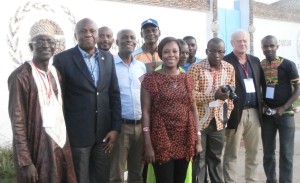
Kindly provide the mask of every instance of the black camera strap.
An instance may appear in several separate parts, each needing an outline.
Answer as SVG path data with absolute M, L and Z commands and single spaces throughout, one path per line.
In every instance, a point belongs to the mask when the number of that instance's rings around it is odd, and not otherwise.
M 224 102 L 223 105 L 223 121 L 224 127 L 225 127 L 228 121 L 228 115 L 227 117 L 228 107 L 227 102 Z

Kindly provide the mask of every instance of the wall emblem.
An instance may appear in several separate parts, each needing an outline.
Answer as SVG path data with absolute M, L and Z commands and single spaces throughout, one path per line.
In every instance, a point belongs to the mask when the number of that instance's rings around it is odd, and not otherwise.
M 55 53 L 58 53 L 64 50 L 68 47 L 73 46 L 77 43 L 74 37 L 74 29 L 76 22 L 74 16 L 69 9 L 62 5 L 54 4 L 47 4 L 39 2 L 29 1 L 23 5 L 18 8 L 14 15 L 10 18 L 7 37 L 7 44 L 9 48 L 9 54 L 12 59 L 14 67 L 17 67 L 25 61 L 32 59 L 32 55 L 29 49 L 28 43 L 29 39 L 29 31 L 31 26 L 35 23 L 42 19 L 47 20 L 47 23 L 51 24 L 56 27 L 57 31 L 61 36 L 56 39 L 57 43 Z

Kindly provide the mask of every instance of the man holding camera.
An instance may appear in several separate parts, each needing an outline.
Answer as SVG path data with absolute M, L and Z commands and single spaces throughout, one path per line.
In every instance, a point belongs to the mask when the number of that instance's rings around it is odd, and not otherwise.
M 277 130 L 279 133 L 280 148 L 279 163 L 279 182 L 292 183 L 293 181 L 293 166 L 294 144 L 295 124 L 294 117 L 294 113 L 292 105 L 294 101 L 298 98 L 300 93 L 299 84 L 299 75 L 295 63 L 282 57 L 276 56 L 276 52 L 279 46 L 278 46 L 276 37 L 269 35 L 262 39 L 261 44 L 265 59 L 260 63 L 264 71 L 266 84 L 263 88 L 263 95 L 265 107 L 264 108 L 262 131 L 262 138 L 264 154 L 263 161 L 264 168 L 267 180 L 268 183 L 273 183 L 277 182 L 276 173 L 276 158 L 275 154 L 276 146 L 276 138 Z
M 225 134 L 226 134 L 226 143 L 223 161 L 224 182 L 229 183 L 233 183 L 236 179 L 236 165 L 241 139 L 243 138 L 246 152 L 245 161 L 245 182 L 248 183 L 258 182 L 257 171 L 258 163 L 257 156 L 261 138 L 261 112 L 262 106 L 261 101 L 261 84 L 264 80 L 263 75 L 263 71 L 260 65 L 260 60 L 252 55 L 246 54 L 249 42 L 249 35 L 247 31 L 239 30 L 232 34 L 231 39 L 231 43 L 234 51 L 225 56 L 223 59 L 232 64 L 235 70 L 236 80 L 236 92 L 239 97 L 238 101 L 235 103 L 234 108 L 229 118 Z
M 223 60 L 225 49 L 224 41 L 218 38 L 214 38 L 208 41 L 206 52 L 207 58 L 200 62 L 192 65 L 188 72 L 195 80 L 195 95 L 199 116 L 199 122 L 198 126 L 201 128 L 201 132 L 197 132 L 201 137 L 203 152 L 196 158 L 200 160 L 192 164 L 194 165 L 193 170 L 200 170 L 197 172 L 193 172 L 193 182 L 203 183 L 204 181 L 206 165 L 207 164 L 209 174 L 211 182 L 216 182 L 220 183 L 223 182 L 223 175 L 221 161 L 222 151 L 225 139 L 224 128 L 226 126 L 227 116 L 229 116 L 233 108 L 233 101 L 236 97 L 232 88 L 235 84 L 235 72 L 233 67 L 228 63 Z

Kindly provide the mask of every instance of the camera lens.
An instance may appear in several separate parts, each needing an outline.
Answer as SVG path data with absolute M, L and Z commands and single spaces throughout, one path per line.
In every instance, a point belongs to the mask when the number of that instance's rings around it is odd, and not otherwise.
M 276 114 L 276 110 L 274 109 L 268 108 L 265 113 L 267 114 L 265 115 L 270 115 L 268 116 L 275 115 Z
M 222 93 L 227 93 L 229 91 L 229 87 L 226 85 L 221 88 Z

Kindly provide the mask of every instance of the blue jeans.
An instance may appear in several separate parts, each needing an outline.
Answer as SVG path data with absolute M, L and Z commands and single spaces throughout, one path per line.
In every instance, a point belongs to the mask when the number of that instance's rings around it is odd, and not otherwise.
M 275 154 L 276 146 L 276 138 L 277 130 L 279 133 L 279 143 L 280 147 L 279 152 L 280 152 L 279 157 L 279 183 L 293 183 L 293 165 L 294 145 L 294 141 L 295 127 L 294 116 L 288 115 L 284 115 L 279 117 L 269 116 L 263 116 L 262 136 L 263 150 L 264 154 L 263 161 L 264 170 L 267 178 L 267 183 L 277 183 L 276 172 L 276 158 Z

